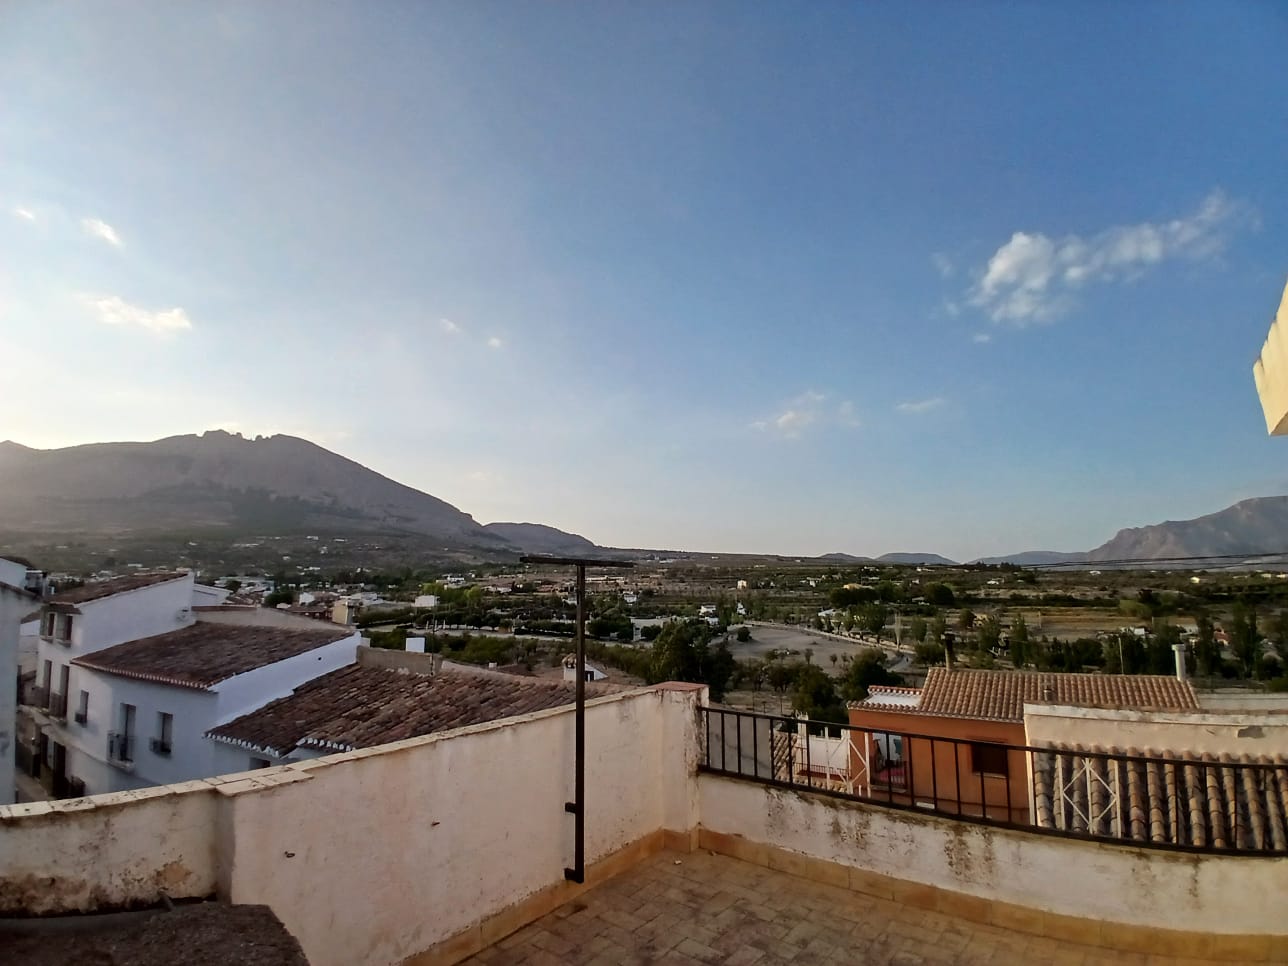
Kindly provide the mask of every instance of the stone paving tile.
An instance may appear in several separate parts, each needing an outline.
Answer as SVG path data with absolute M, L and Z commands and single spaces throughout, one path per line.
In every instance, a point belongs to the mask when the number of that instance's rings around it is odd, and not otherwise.
M 705 852 L 682 854 L 664 852 L 647 860 L 465 961 L 473 966 L 647 966 L 652 963 L 685 966 L 963 966 L 971 964 L 1040 966 L 1143 966 L 1146 957 L 1040 938 L 911 908 Z M 1149 956 L 1149 966 L 1199 966 L 1198 961 L 1169 959 Z

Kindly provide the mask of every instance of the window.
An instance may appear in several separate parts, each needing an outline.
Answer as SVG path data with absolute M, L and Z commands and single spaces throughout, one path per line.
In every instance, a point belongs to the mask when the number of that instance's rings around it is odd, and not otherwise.
M 47 692 L 51 689 L 53 677 L 52 660 L 45 660 L 43 663 L 43 687 Z
M 81 690 L 79 693 L 79 698 L 77 710 L 75 716 L 76 722 L 82 725 L 86 724 L 88 720 L 88 711 L 89 695 L 87 690 Z
M 977 774 L 1003 776 L 1009 776 L 1009 759 L 1007 746 L 993 743 L 972 743 L 970 747 L 972 772 Z
M 62 615 L 59 621 L 59 628 L 56 636 L 59 641 L 70 643 L 72 636 L 72 627 L 73 619 L 72 615 Z
M 170 755 L 172 746 L 173 715 L 165 712 L 158 712 L 157 736 L 152 741 L 152 750 L 156 753 L 162 755 Z
M 44 637 L 49 638 L 53 638 L 54 630 L 55 614 L 52 612 L 46 612 L 42 617 L 42 627 L 41 632 Z

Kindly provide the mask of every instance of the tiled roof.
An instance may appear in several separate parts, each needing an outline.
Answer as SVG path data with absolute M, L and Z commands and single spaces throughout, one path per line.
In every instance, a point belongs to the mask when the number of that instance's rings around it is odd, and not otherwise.
M 1288 759 L 1229 755 L 1189 757 L 1170 752 L 1092 748 L 1056 744 L 1050 751 L 1033 753 L 1035 821 L 1038 826 L 1136 841 L 1255 851 L 1288 851 Z
M 167 571 L 158 573 L 140 573 L 91 583 L 54 594 L 48 599 L 48 603 L 73 605 L 92 601 L 157 584 L 188 577 L 186 572 Z
M 76 658 L 72 664 L 121 676 L 199 689 L 204 689 L 230 677 L 283 660 L 352 636 L 354 631 L 344 628 L 305 630 L 268 626 L 247 626 L 199 621 L 186 628 L 120 644 Z
M 404 669 L 374 667 L 354 664 L 318 678 L 297 688 L 293 694 L 210 730 L 209 737 L 283 756 L 298 746 L 326 750 L 351 750 L 565 705 L 575 701 L 575 686 L 559 681 L 543 681 L 496 673 L 464 673 L 446 670 L 432 676 Z M 588 697 L 609 693 L 612 689 L 602 686 L 587 686 Z
M 1141 710 L 1198 710 L 1198 701 L 1190 685 L 1172 676 L 1076 674 L 988 670 L 931 668 L 916 713 L 1013 722 L 1022 722 L 1024 703 L 1036 703 Z

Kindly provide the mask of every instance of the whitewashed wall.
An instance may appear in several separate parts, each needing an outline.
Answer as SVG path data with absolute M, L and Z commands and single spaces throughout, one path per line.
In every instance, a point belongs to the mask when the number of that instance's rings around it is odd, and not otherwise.
M 699 776 L 702 826 L 712 830 L 873 873 L 1045 911 L 1108 922 L 1230 935 L 1261 934 L 1288 935 L 1288 918 L 1282 914 L 1283 895 L 1288 894 L 1288 859 L 1205 855 L 1133 848 L 988 827 L 929 815 L 798 793 L 705 774 Z

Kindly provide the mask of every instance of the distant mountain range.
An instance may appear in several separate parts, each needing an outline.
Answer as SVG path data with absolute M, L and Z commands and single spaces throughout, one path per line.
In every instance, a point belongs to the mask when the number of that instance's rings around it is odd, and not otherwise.
M 22 536 L 67 540 L 76 537 L 220 532 L 227 535 L 341 533 L 397 536 L 468 556 L 503 557 L 524 553 L 587 556 L 610 553 L 584 537 L 536 523 L 494 523 L 484 526 L 453 505 L 389 478 L 305 440 L 283 435 L 250 439 L 220 430 L 147 442 L 102 443 L 41 451 L 12 442 L 0 442 L 0 543 Z M 1110 540 L 1089 552 L 1034 551 L 980 559 L 977 563 L 1049 566 L 1070 563 L 1105 564 L 1131 560 L 1162 561 L 1207 556 L 1279 554 L 1288 549 L 1288 495 L 1245 500 L 1226 509 L 1195 519 L 1122 530 Z M 863 563 L 954 566 L 955 562 L 935 553 L 891 553 L 873 558 L 833 552 L 818 559 L 848 564 Z M 640 550 L 613 554 L 647 555 L 654 552 Z

